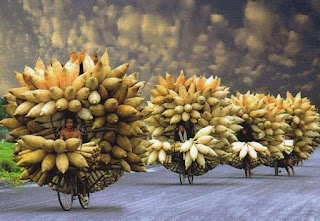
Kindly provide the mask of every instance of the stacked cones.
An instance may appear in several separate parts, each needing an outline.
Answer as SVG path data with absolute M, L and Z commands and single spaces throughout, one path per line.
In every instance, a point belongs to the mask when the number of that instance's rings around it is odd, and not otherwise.
M 22 74 L 16 72 L 15 76 L 21 87 L 12 89 L 4 96 L 10 103 L 4 107 L 11 117 L 3 119 L 0 123 L 9 130 L 9 134 L 18 142 L 15 152 L 15 159 L 19 165 L 25 168 L 20 179 L 29 179 L 37 182 L 41 186 L 49 183 L 53 187 L 52 181 L 58 172 L 63 174 L 67 173 L 69 169 L 76 168 L 79 177 L 89 180 L 92 185 L 99 180 L 101 188 L 112 183 L 110 180 L 116 180 L 122 175 L 123 171 L 133 171 L 142 172 L 146 171 L 144 162 L 141 160 L 146 157 L 146 148 L 150 144 L 139 138 L 145 136 L 147 131 L 145 124 L 141 119 L 143 115 L 140 107 L 143 100 L 140 96 L 144 83 L 137 80 L 137 73 L 126 74 L 129 64 L 126 63 L 112 70 L 110 68 L 108 55 L 106 51 L 99 61 L 95 61 L 83 50 L 79 54 L 72 52 L 69 60 L 64 66 L 55 59 L 47 68 L 39 57 L 34 69 L 26 66 Z M 74 138 L 63 141 L 58 138 L 55 130 L 63 125 L 64 121 L 63 117 L 66 111 L 74 113 L 78 122 L 82 123 L 81 132 L 87 132 L 88 139 L 92 142 L 81 144 L 80 140 Z M 111 179 L 109 174 L 114 174 L 117 179 Z M 105 179 L 101 179 L 101 173 Z
M 294 145 L 293 152 L 294 157 L 298 160 L 303 160 L 308 159 L 310 155 L 319 144 L 320 142 L 320 116 L 316 109 L 314 105 L 311 104 L 309 98 L 302 98 L 300 92 L 294 97 L 291 93 L 287 92 L 286 97 L 283 104 L 286 112 L 291 116 L 288 122 L 290 124 L 291 130 L 287 134 L 290 138 L 294 140 L 293 145 Z
M 240 108 L 238 116 L 242 118 L 246 124 L 251 127 L 253 136 L 255 142 L 247 145 L 241 145 L 233 144 L 233 155 L 232 160 L 228 163 L 231 165 L 238 168 L 242 168 L 243 165 L 242 160 L 248 153 L 251 158 L 253 167 L 263 164 L 272 163 L 273 160 L 278 159 L 284 159 L 283 153 L 286 149 L 281 144 L 283 140 L 283 136 L 290 126 L 286 123 L 286 119 L 289 118 L 282 106 L 284 100 L 277 98 L 277 99 L 271 96 L 262 94 L 252 94 L 249 92 L 242 94 L 238 92 L 236 95 L 231 97 L 231 102 Z M 240 145 L 242 148 L 239 149 Z
M 169 159 L 174 152 L 183 152 L 185 167 L 187 170 L 193 162 L 203 168 L 213 168 L 218 165 L 221 159 L 226 161 L 230 154 L 226 152 L 232 142 L 237 141 L 235 133 L 242 128 L 238 124 L 244 121 L 235 115 L 239 111 L 238 107 L 234 106 L 230 103 L 230 99 L 226 98 L 229 92 L 228 88 L 220 85 L 221 79 L 216 77 L 205 78 L 204 76 L 200 77 L 193 76 L 187 80 L 182 71 L 175 82 L 171 74 L 167 74 L 165 79 L 159 75 L 159 84 L 155 86 L 155 89 L 151 90 L 151 101 L 144 110 L 150 116 L 144 120 L 148 124 L 149 132 L 155 141 L 149 148 L 150 155 L 148 162 L 151 163 L 157 160 L 173 171 L 177 171 L 174 166 L 170 168 L 170 163 L 175 164 Z M 206 141 L 199 141 L 197 135 L 192 139 L 182 144 L 177 143 L 170 148 L 164 141 L 171 141 L 180 121 L 189 122 L 193 125 L 195 133 L 202 133 L 205 128 L 208 132 Z M 159 141 L 163 142 L 161 147 Z M 198 142 L 207 142 L 205 144 Z

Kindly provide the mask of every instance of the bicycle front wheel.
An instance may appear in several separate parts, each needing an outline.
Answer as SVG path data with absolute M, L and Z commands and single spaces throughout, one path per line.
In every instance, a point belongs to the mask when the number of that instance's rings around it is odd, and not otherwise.
M 74 181 L 70 180 L 70 183 L 65 182 L 65 180 L 63 176 L 60 176 L 58 181 L 58 185 L 57 190 L 58 198 L 60 205 L 63 210 L 68 211 L 72 208 L 74 192 L 73 189 L 73 182 Z
M 246 161 L 245 163 L 246 167 L 245 168 L 245 172 L 246 178 L 251 178 L 251 166 L 249 162 L 250 161 Z

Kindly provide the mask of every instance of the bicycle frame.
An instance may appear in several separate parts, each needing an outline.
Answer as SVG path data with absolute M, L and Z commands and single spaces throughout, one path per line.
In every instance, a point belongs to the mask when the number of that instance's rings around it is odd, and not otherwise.
M 88 201 L 84 201 L 82 197 L 81 196 L 82 193 L 80 192 L 82 183 L 79 179 L 76 173 L 77 172 L 72 171 L 70 172 L 65 173 L 67 174 L 61 174 L 59 175 L 57 192 L 58 196 L 59 203 L 63 210 L 68 211 L 72 208 L 73 202 L 75 200 L 78 198 L 81 206 L 84 209 L 86 209 L 89 203 L 89 192 L 87 193 L 88 197 Z

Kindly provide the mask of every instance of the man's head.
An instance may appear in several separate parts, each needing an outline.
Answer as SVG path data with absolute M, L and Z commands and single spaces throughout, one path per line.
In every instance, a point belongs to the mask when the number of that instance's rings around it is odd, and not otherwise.
M 179 131 L 182 132 L 185 130 L 184 125 L 179 125 Z
M 185 130 L 186 126 L 185 122 L 184 121 L 180 121 L 178 124 L 178 128 L 180 132 L 183 132 Z
M 72 118 L 66 118 L 66 120 L 65 125 L 67 129 L 72 129 L 74 127 L 74 123 Z
M 242 134 L 247 134 L 248 131 L 247 128 L 242 128 L 241 130 Z
M 76 128 L 77 126 L 77 121 L 75 117 L 72 113 L 67 112 L 65 115 L 65 127 L 70 129 L 72 128 Z
M 241 123 L 240 126 L 244 127 L 241 129 L 241 133 L 243 134 L 247 134 L 250 130 L 251 132 L 251 128 L 250 125 L 245 122 Z

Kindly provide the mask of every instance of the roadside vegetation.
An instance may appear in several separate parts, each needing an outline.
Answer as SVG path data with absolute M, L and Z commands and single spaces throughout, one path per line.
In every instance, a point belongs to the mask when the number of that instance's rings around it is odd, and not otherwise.
M 0 127 L 0 181 L 4 181 L 15 186 L 20 184 L 19 178 L 21 171 L 20 169 L 13 160 L 13 154 L 15 145 L 16 144 L 3 141 L 5 138 L 7 131 L 6 129 L 1 126 Z M 0 98 L 0 121 L 1 119 L 9 117 L 8 113 L 3 109 L 2 105 L 8 104 L 6 100 L 2 98 Z
M 0 141 L 0 180 L 9 182 L 10 183 L 16 185 L 20 184 L 19 178 L 20 174 L 20 169 L 12 159 L 15 145 L 14 143 L 4 142 Z

